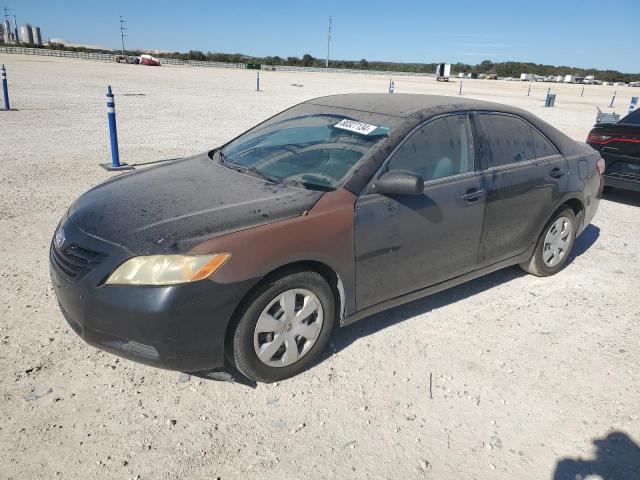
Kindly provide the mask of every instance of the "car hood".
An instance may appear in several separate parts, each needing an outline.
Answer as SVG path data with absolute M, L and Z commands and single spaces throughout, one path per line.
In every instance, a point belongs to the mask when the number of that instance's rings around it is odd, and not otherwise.
M 308 210 L 319 200 L 323 192 L 300 189 L 273 183 L 229 169 L 212 160 L 207 153 L 197 156 L 163 164 L 116 177 L 88 191 L 73 204 L 68 213 L 70 220 L 88 234 L 125 247 L 135 255 L 166 253 L 184 253 L 202 241 L 224 234 L 297 216 Z

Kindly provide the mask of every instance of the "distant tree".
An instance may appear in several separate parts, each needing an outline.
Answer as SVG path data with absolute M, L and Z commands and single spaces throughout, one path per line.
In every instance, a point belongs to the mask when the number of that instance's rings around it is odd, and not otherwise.
M 301 62 L 303 66 L 308 67 L 313 66 L 314 63 L 316 59 L 312 56 L 309 54 L 304 54 L 302 58 L 302 62 Z
M 359 68 L 362 69 L 368 69 L 369 67 L 369 62 L 365 59 L 364 58 L 360 60 L 359 64 Z

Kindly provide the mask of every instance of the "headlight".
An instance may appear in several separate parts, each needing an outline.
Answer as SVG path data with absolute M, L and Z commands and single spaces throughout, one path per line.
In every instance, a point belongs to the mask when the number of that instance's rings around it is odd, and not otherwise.
M 206 278 L 222 266 L 229 257 L 229 252 L 207 255 L 155 255 L 134 257 L 121 264 L 109 277 L 105 283 L 112 285 L 118 284 L 123 285 L 168 285 L 192 282 Z

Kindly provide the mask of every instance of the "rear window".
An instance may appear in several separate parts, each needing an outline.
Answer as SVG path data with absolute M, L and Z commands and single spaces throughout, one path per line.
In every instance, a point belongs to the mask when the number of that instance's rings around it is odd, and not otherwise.
M 621 124 L 637 125 L 640 126 L 640 108 L 635 110 L 631 113 L 619 121 L 618 123 Z

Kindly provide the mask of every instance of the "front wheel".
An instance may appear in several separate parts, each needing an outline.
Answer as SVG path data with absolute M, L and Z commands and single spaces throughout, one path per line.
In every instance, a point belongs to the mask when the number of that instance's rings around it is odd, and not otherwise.
M 574 244 L 576 231 L 576 220 L 574 212 L 569 208 L 565 208 L 554 215 L 544 228 L 539 238 L 534 252 L 530 260 L 527 262 L 520 264 L 521 268 L 530 273 L 537 276 L 550 276 L 560 271 L 566 264 Z
M 319 273 L 311 271 L 299 271 L 281 275 L 261 284 L 248 300 L 247 305 L 238 322 L 233 337 L 233 358 L 236 368 L 246 376 L 254 380 L 268 383 L 285 379 L 300 373 L 308 367 L 322 350 L 327 341 L 335 321 L 335 302 L 331 288 Z

